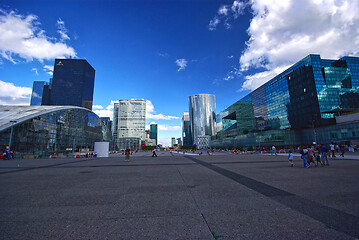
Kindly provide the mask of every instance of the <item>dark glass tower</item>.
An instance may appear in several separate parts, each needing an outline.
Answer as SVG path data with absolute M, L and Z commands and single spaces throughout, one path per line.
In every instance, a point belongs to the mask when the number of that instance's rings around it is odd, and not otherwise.
M 156 140 L 156 144 L 157 146 L 158 137 L 158 133 L 157 124 L 150 124 L 150 139 L 154 139 Z
M 94 85 L 95 71 L 93 67 L 85 60 L 75 59 L 55 59 L 55 63 L 52 83 L 50 97 L 50 105 L 67 105 L 78 106 L 86 108 L 92 110 L 93 97 Z
M 33 83 L 33 87 L 32 92 L 30 104 L 32 106 L 40 106 L 42 103 L 43 95 L 43 91 L 44 87 L 48 84 L 44 81 L 34 81 Z

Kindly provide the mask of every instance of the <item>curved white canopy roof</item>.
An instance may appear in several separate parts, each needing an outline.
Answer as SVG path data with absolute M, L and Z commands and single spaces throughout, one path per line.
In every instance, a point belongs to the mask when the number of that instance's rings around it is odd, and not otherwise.
M 72 109 L 81 109 L 91 111 L 91 110 L 85 108 L 74 106 L 26 106 L 6 105 L 0 105 L 0 131 L 2 131 L 14 125 L 16 125 L 25 121 L 33 118 L 40 115 L 61 110 Z

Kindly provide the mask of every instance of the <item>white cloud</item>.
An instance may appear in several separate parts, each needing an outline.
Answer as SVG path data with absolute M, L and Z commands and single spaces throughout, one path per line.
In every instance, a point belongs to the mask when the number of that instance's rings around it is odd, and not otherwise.
M 32 67 L 31 72 L 33 72 L 37 75 L 38 75 L 38 71 L 37 68 L 33 68 Z
M 176 70 L 179 71 L 183 70 L 187 67 L 187 63 L 188 63 L 186 59 L 182 58 L 183 59 L 176 59 L 175 64 L 176 62 L 176 64 L 179 68 Z
M 30 101 L 30 97 L 32 92 L 32 88 L 15 86 L 14 84 L 9 82 L 5 82 L 0 80 L 0 105 L 29 105 Z
M 104 109 L 102 105 L 93 105 L 92 107 L 93 111 L 95 109 L 101 110 L 99 109 Z
M 314 1 L 310 0 L 294 1 L 258 0 L 251 0 L 251 7 L 254 15 L 247 30 L 250 37 L 245 50 L 240 58 L 240 63 L 241 71 L 244 71 L 255 68 L 263 68 L 267 70 L 252 75 L 246 76 L 246 80 L 241 87 L 244 89 L 254 89 L 277 74 L 279 69 L 282 70 L 300 60 L 304 57 L 311 53 L 319 54 L 324 58 L 334 59 L 346 55 L 359 55 L 359 14 L 359 1 L 345 0 L 338 1 L 334 0 L 322 0 Z
M 225 15 L 226 16 L 227 15 L 229 10 L 228 7 L 229 6 L 223 5 L 219 8 L 218 13 L 220 15 Z
M 171 138 L 159 138 L 158 141 L 159 145 L 160 144 L 164 147 L 170 147 L 171 145 Z
M 168 116 L 161 114 L 156 114 L 156 112 L 152 103 L 150 100 L 146 100 L 146 119 L 163 120 L 170 120 L 179 119 L 179 117 L 173 116 Z
M 47 60 L 52 60 L 57 57 L 76 56 L 75 50 L 62 42 L 57 42 L 52 38 L 46 36 L 45 31 L 40 28 L 40 24 L 36 15 L 29 15 L 25 16 L 17 14 L 13 11 L 9 12 L 0 9 L 0 53 L 1 57 L 15 63 L 18 61 L 17 57 L 30 61 L 36 59 L 40 61 Z
M 235 0 L 232 5 L 222 5 L 218 10 L 216 16 L 213 17 L 210 21 L 208 27 L 209 30 L 212 31 L 216 30 L 218 24 L 223 20 L 224 25 L 227 29 L 231 29 L 231 24 L 228 22 L 232 19 L 235 19 L 242 15 L 247 5 L 247 2 L 242 2 Z
M 216 30 L 217 25 L 221 22 L 220 21 L 218 17 L 214 17 L 214 18 L 210 20 L 208 27 L 210 31 L 212 31 Z
M 57 32 L 61 35 L 60 36 L 61 41 L 70 40 L 70 38 L 67 34 L 67 31 L 69 30 L 66 29 L 64 21 L 60 18 L 57 20 L 57 24 L 58 30 Z
M 43 67 L 43 71 L 44 71 L 48 74 L 52 76 L 53 74 L 54 66 L 50 65 L 44 65 Z

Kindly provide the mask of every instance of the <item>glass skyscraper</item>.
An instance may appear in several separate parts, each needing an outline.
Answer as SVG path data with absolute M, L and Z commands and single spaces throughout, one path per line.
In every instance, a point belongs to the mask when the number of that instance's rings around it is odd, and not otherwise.
M 246 145 L 246 142 L 268 144 L 310 144 L 302 141 L 303 137 L 301 130 L 306 129 L 313 129 L 335 124 L 335 113 L 349 112 L 359 108 L 359 57 L 344 57 L 337 60 L 321 59 L 320 55 L 309 55 L 252 92 L 217 115 L 218 136 L 222 141 L 213 141 L 219 144 L 228 142 Z M 229 141 L 231 137 L 233 141 Z
M 150 124 L 150 139 L 154 139 L 157 146 L 158 140 L 158 125 L 156 124 Z
M 55 59 L 54 71 L 53 76 L 51 87 L 50 96 L 50 101 L 49 105 L 65 105 L 80 106 L 92 110 L 93 97 L 94 87 L 95 71 L 93 67 L 85 60 L 77 59 Z
M 190 121 L 189 112 L 184 112 L 182 118 L 182 141 L 183 145 L 193 145 L 191 132 L 191 128 Z
M 191 129 L 192 142 L 198 146 L 198 137 L 203 136 L 209 136 L 216 135 L 216 103 L 214 95 L 206 94 L 198 94 L 196 95 L 189 96 L 189 114 Z
M 43 94 L 44 90 L 44 86 L 47 85 L 47 82 L 43 81 L 34 81 L 33 83 L 33 87 L 32 92 L 30 104 L 32 106 L 40 106 L 42 103 Z
M 146 100 L 136 100 L 132 99 L 130 100 L 120 100 L 119 103 L 115 103 L 114 108 L 113 140 L 114 140 L 116 145 L 119 150 L 122 150 L 128 147 L 132 149 L 139 149 L 140 143 L 145 140 L 145 131 L 146 109 Z M 115 132 L 117 133 L 117 137 L 115 139 Z M 117 125 L 117 127 L 115 123 L 117 117 Z M 115 115 L 117 111 L 117 116 Z

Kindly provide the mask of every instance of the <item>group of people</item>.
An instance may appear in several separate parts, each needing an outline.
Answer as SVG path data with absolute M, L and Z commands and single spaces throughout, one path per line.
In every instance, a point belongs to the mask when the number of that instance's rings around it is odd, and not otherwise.
M 328 157 L 332 152 L 332 157 L 335 157 L 335 153 L 333 156 L 332 147 L 332 143 L 328 148 L 325 144 L 321 144 L 321 145 L 315 147 L 311 146 L 304 146 L 300 148 L 301 160 L 302 158 L 303 164 L 303 168 L 309 168 L 311 163 L 313 163 L 315 167 L 320 166 L 318 165 L 325 166 L 329 166 L 329 162 Z M 291 150 L 289 151 L 288 160 L 291 165 L 292 168 L 294 164 L 293 158 L 293 154 Z M 342 156 L 344 156 L 344 154 L 342 151 Z M 329 153 L 329 149 L 330 147 L 330 151 Z
M 3 156 L 4 160 L 13 160 L 14 158 L 14 151 L 10 150 L 8 145 L 4 150 L 3 148 Z

